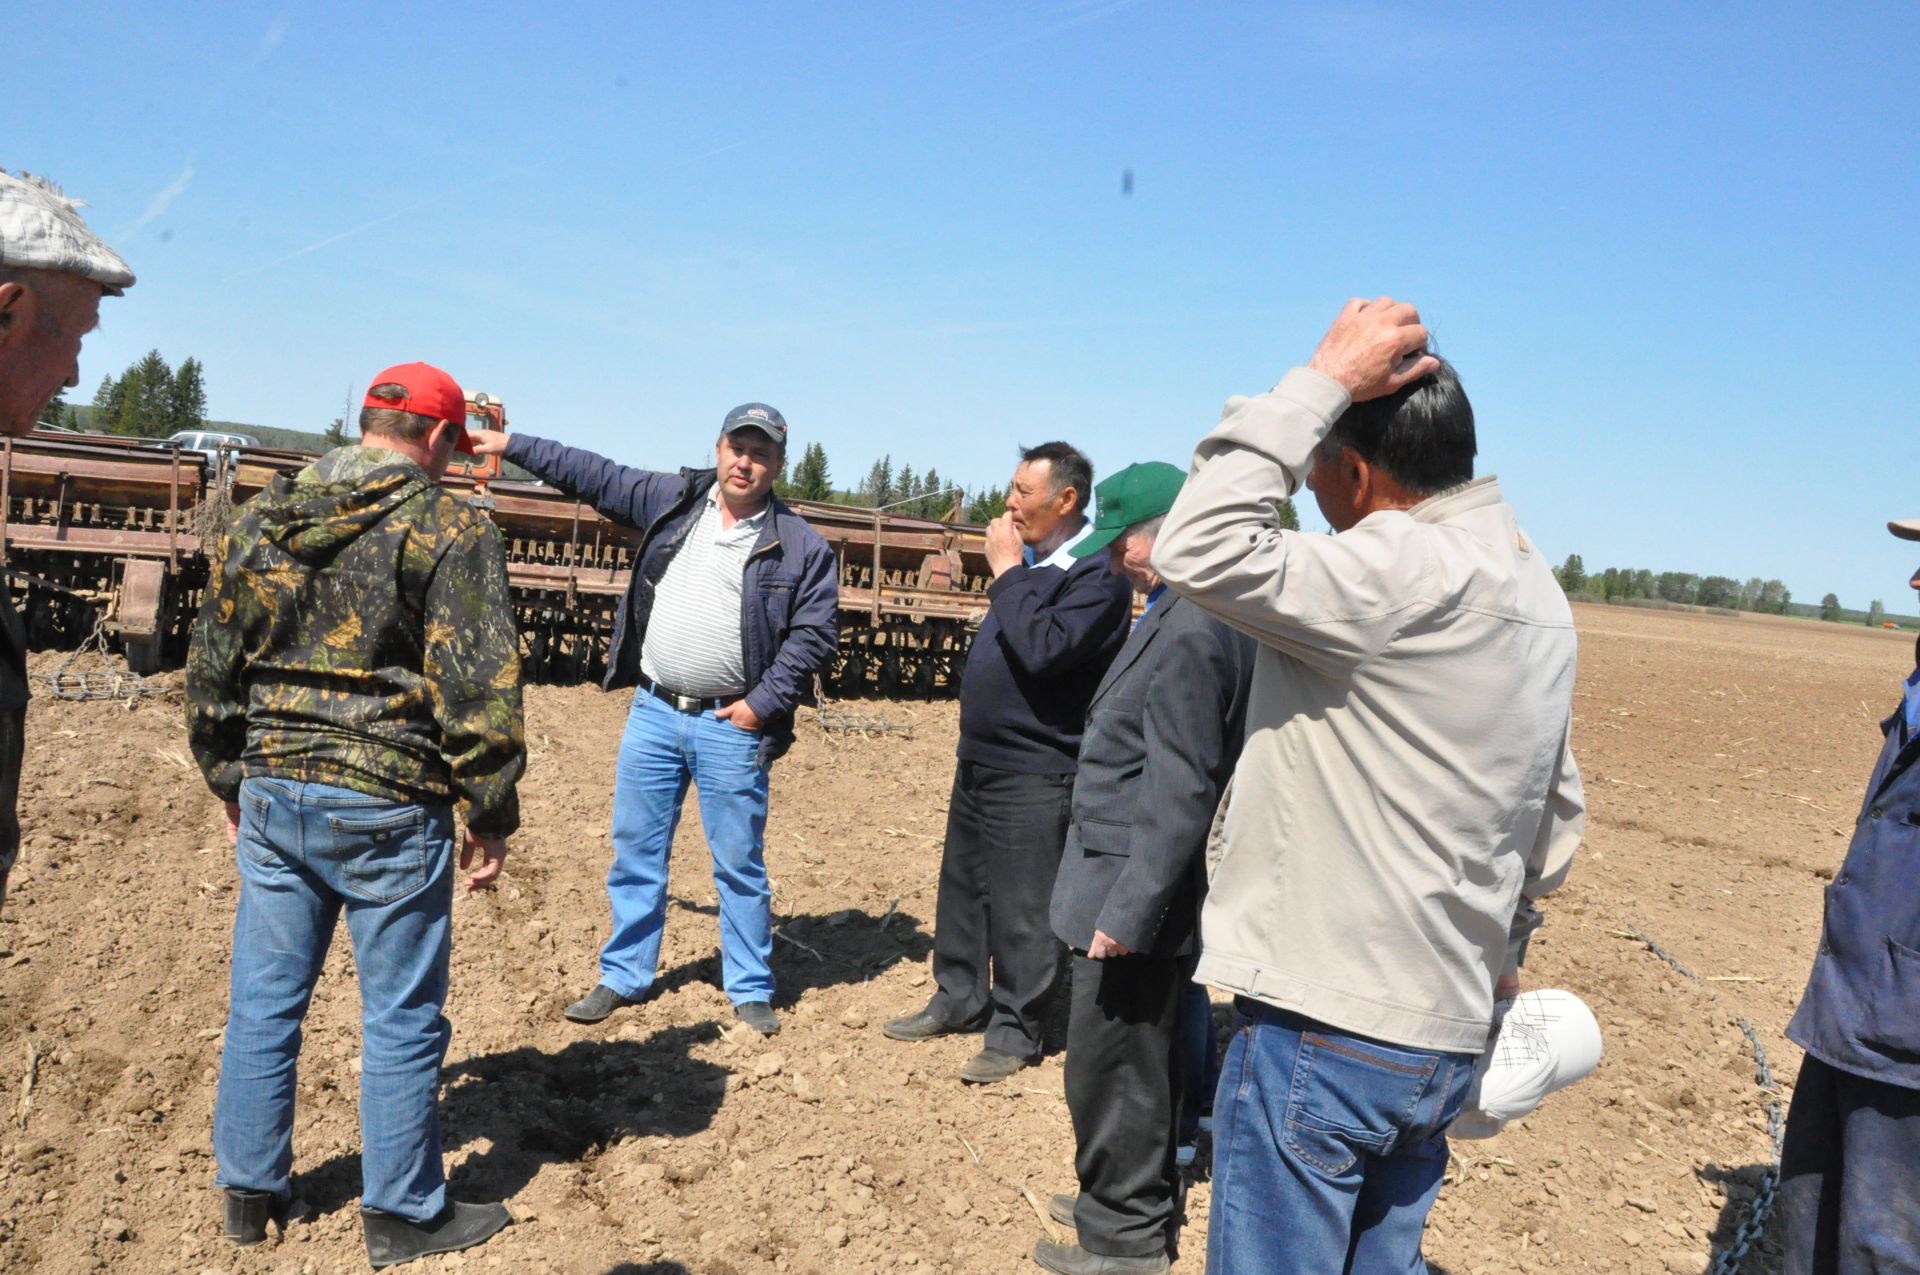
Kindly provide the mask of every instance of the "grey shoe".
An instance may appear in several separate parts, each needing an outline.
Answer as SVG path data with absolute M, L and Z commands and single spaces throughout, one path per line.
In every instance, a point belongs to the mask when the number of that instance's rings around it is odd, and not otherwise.
M 892 1039 L 909 1042 L 919 1042 L 953 1034 L 966 1034 L 983 1030 L 980 1026 L 969 1027 L 952 1025 L 928 1008 L 889 1021 L 882 1026 L 883 1034 Z
M 1049 1198 L 1048 1212 L 1053 1221 L 1067 1227 L 1076 1227 L 1075 1210 L 1077 1202 L 1077 1194 L 1056 1193 Z
M 983 1049 L 959 1069 L 959 1076 L 964 1081 L 977 1084 L 993 1083 L 1003 1080 L 1032 1065 L 1029 1061 L 989 1047 Z
M 226 1189 L 224 1193 L 223 1234 L 239 1247 L 250 1247 L 265 1242 L 269 1220 L 276 1223 L 284 1230 L 289 1202 L 277 1200 L 267 1192 Z
M 764 1036 L 770 1036 L 778 1033 L 781 1027 L 780 1020 L 767 1002 L 749 1002 L 735 1006 L 735 1017 Z
M 598 984 L 587 996 L 565 1008 L 563 1014 L 569 1020 L 577 1023 L 590 1024 L 602 1021 L 617 1009 L 640 1003 L 638 999 L 625 997 L 604 984 Z
M 1163 1275 L 1170 1271 L 1170 1261 L 1164 1251 L 1144 1257 L 1124 1257 L 1089 1253 L 1077 1244 L 1059 1244 L 1042 1240 L 1036 1246 L 1032 1257 L 1040 1266 L 1059 1275 Z
M 437 1217 L 418 1223 L 384 1212 L 362 1210 L 366 1249 L 371 1265 L 377 1269 L 411 1261 L 427 1255 L 458 1251 L 481 1244 L 512 1222 L 512 1217 L 502 1204 L 476 1204 L 451 1202 Z

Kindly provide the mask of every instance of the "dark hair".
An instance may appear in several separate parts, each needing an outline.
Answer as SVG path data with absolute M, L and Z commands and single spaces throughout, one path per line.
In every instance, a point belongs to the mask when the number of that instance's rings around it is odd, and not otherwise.
M 1473 411 L 1453 366 L 1442 358 L 1436 371 L 1389 395 L 1350 405 L 1332 426 L 1322 443 L 1330 456 L 1337 448 L 1349 448 L 1412 493 L 1425 497 L 1472 480 L 1476 445 Z
M 397 408 L 362 407 L 358 422 L 362 438 L 372 435 L 388 437 L 402 442 L 424 444 L 438 419 Z M 369 389 L 369 396 L 393 402 L 404 402 L 409 396 L 408 388 L 397 383 L 380 383 Z
M 1050 495 L 1056 496 L 1068 487 L 1073 488 L 1077 495 L 1076 509 L 1084 513 L 1090 503 L 1094 479 L 1094 471 L 1091 461 L 1075 447 L 1063 441 L 1053 441 L 1030 448 L 1021 448 L 1021 463 L 1046 462 L 1050 465 Z

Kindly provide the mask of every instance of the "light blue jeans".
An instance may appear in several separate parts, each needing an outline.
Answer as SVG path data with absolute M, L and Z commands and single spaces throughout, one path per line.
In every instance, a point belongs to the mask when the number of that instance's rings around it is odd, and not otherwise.
M 697 791 L 701 823 L 710 851 L 718 896 L 724 990 L 734 1005 L 771 1001 L 774 989 L 770 966 L 772 941 L 770 891 L 763 854 L 768 801 L 768 768 L 758 760 L 762 737 L 717 718 L 713 712 L 681 713 L 643 690 L 636 690 L 618 756 L 611 834 L 614 857 L 608 880 L 613 931 L 600 956 L 601 982 L 625 997 L 638 998 L 655 980 L 666 910 L 670 850 L 690 781 Z
M 1442 1182 L 1449 1155 L 1444 1130 L 1459 1113 L 1470 1084 L 1475 1057 L 1392 1045 L 1342 1032 L 1240 997 L 1236 1002 L 1235 1033 L 1224 1062 L 1214 1109 L 1213 1202 L 1207 1253 L 1208 1275 L 1419 1275 L 1428 1269 L 1420 1252 L 1425 1221 Z
M 363 1207 L 421 1221 L 439 1214 L 446 1199 L 436 1089 L 451 1028 L 441 1012 L 448 986 L 454 822 L 450 806 L 399 803 L 339 787 L 250 777 L 240 789 L 241 818 L 236 856 L 242 881 L 234 929 L 230 1001 L 214 1122 L 217 1185 L 288 1198 L 300 1029 L 341 910 L 346 912 L 362 1001 L 363 1060 L 360 1088 Z

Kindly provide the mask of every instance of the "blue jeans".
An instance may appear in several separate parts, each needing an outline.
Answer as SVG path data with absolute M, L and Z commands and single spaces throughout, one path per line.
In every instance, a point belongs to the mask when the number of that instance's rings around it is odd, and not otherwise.
M 1201 1118 L 1211 1116 L 1211 1100 L 1218 1082 L 1220 1063 L 1209 999 L 1205 986 L 1188 980 L 1182 985 L 1177 1025 L 1177 1046 L 1180 1057 L 1181 1106 L 1178 1137 L 1181 1144 L 1190 1144 L 1198 1137 Z M 1190 956 L 1186 961 L 1186 973 L 1191 974 L 1193 960 Z
M 339 787 L 250 777 L 239 790 L 241 817 L 236 857 L 242 884 L 234 928 L 230 1005 L 214 1120 L 217 1185 L 289 1198 L 297 1063 L 305 1015 L 341 910 L 345 910 L 362 1001 L 363 1059 L 360 1088 L 363 1207 L 421 1221 L 442 1211 L 445 1191 L 436 1089 L 451 1027 L 441 1013 L 448 985 L 454 824 L 450 806 L 399 803 Z
M 1209 1274 L 1397 1275 L 1427 1271 L 1420 1245 L 1426 1217 L 1440 1187 L 1449 1155 L 1443 1129 L 1458 1115 L 1470 1084 L 1475 1057 L 1390 1045 L 1338 1031 L 1241 997 L 1236 1002 L 1235 1035 L 1226 1055 L 1215 1105 L 1213 1188 L 1207 1267 Z
M 681 713 L 643 690 L 636 690 L 618 756 L 611 834 L 614 857 L 607 884 L 612 914 L 612 933 L 600 956 L 601 982 L 625 997 L 638 998 L 655 980 L 666 910 L 669 854 L 690 781 L 697 789 L 702 826 L 711 854 L 718 897 L 724 989 L 734 1005 L 771 1001 L 774 989 L 770 966 L 772 941 L 770 892 L 763 852 L 768 802 L 768 768 L 758 761 L 762 735 L 741 729 L 709 712 Z

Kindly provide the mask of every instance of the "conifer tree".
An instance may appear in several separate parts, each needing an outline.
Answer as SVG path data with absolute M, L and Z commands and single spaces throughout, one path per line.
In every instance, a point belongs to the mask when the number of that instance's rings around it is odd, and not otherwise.
M 174 388 L 173 371 L 156 348 L 129 368 L 120 380 L 120 402 L 118 414 L 106 427 L 110 432 L 139 437 L 162 437 L 171 432 L 171 406 Z
M 828 463 L 822 445 L 816 441 L 807 445 L 799 463 L 795 468 L 791 482 L 791 494 L 798 499 L 817 501 L 825 501 L 831 499 L 832 491 Z
M 873 463 L 860 491 L 861 502 L 869 506 L 878 506 L 887 503 L 893 489 L 893 471 L 890 454 Z
M 207 417 L 207 397 L 204 384 L 203 367 L 199 360 L 190 356 L 181 364 L 172 377 L 168 405 L 168 433 L 205 429 Z

